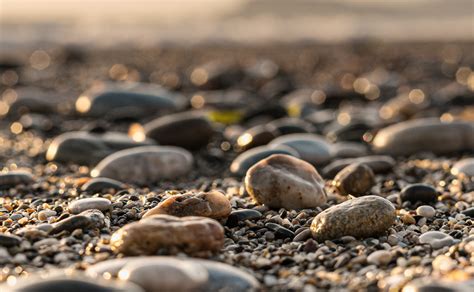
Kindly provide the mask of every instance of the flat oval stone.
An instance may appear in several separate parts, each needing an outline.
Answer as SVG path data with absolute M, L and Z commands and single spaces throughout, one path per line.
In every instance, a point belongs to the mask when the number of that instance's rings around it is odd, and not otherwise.
M 123 189 L 127 186 L 121 182 L 113 179 L 102 177 L 97 177 L 91 179 L 84 184 L 81 188 L 82 191 L 93 193 L 99 192 L 104 190 L 113 189 L 117 190 L 122 189 Z
M 61 134 L 54 139 L 48 148 L 46 155 L 46 159 L 50 161 L 56 161 L 68 163 L 74 163 L 88 165 L 95 164 L 107 156 L 117 151 L 129 148 L 149 145 L 153 145 L 154 141 L 148 140 L 141 142 L 136 142 L 125 134 L 117 132 L 95 133 L 84 131 L 79 131 Z
M 462 210 L 462 214 L 463 214 L 472 218 L 474 218 L 474 207 L 472 207 L 467 209 L 463 211 Z
M 324 188 L 324 182 L 314 167 L 310 164 L 300 159 L 284 154 L 275 154 L 257 163 L 248 170 L 245 179 L 245 186 L 247 191 L 257 203 L 266 205 L 272 208 L 281 208 L 292 209 L 313 208 L 325 203 L 327 198 Z
M 427 232 L 422 234 L 419 238 L 419 242 L 423 244 L 429 244 L 433 249 L 437 249 L 454 244 L 454 238 L 447 234 L 439 231 L 429 231 Z
M 265 227 L 269 228 L 270 230 L 274 231 L 276 239 L 277 238 L 287 238 L 294 239 L 292 238 L 296 235 L 292 231 L 278 224 L 270 222 L 270 223 L 265 224 Z
M 436 211 L 433 207 L 426 205 L 425 205 L 418 207 L 416 210 L 416 214 L 420 216 L 426 217 L 427 218 L 431 218 L 435 216 L 436 212 Z
M 474 283 L 471 281 L 455 281 L 440 281 L 436 279 L 432 278 L 419 278 L 411 281 L 403 287 L 402 292 L 464 292 L 471 291 L 474 286 Z
M 17 236 L 8 234 L 0 234 L 0 246 L 7 247 L 11 247 L 20 245 L 21 241 L 21 238 Z
M 301 119 L 297 118 L 283 118 L 272 121 L 266 125 L 270 126 L 275 129 L 280 135 L 284 135 L 300 133 L 312 133 L 316 131 L 316 128 L 310 123 Z
M 418 183 L 416 184 L 412 184 L 405 187 L 401 190 L 400 194 L 400 198 L 403 202 L 408 201 L 412 203 L 420 202 L 425 203 L 433 203 L 437 201 L 438 194 L 437 190 L 433 187 L 426 184 Z
M 332 156 L 331 153 L 331 146 L 327 140 L 323 137 L 315 134 L 290 134 L 288 135 L 281 136 L 271 141 L 269 145 L 271 147 L 276 147 L 284 145 L 292 148 L 299 153 L 299 158 L 314 165 L 320 165 L 329 162 Z
M 367 156 L 368 154 L 368 150 L 366 146 L 364 144 L 356 142 L 338 142 L 332 145 L 332 156 L 335 158 L 347 158 L 360 157 Z
M 180 95 L 169 92 L 160 86 L 140 83 L 128 84 L 101 83 L 89 89 L 78 97 L 75 105 L 77 112 L 92 117 L 98 117 L 110 119 L 133 118 L 142 118 L 148 116 L 166 113 L 173 112 L 180 108 L 184 98 Z
M 97 210 L 87 210 L 79 214 L 68 217 L 64 219 L 53 224 L 53 228 L 49 232 L 49 234 L 56 234 L 65 231 L 71 232 L 76 229 L 95 228 L 101 228 L 107 225 L 105 216 L 103 215 L 101 211 Z
M 118 274 L 118 278 L 123 281 L 135 283 L 148 292 L 169 291 L 195 291 L 203 287 L 208 282 L 208 273 L 206 268 L 199 264 L 193 261 L 182 260 L 171 257 L 152 257 L 146 258 L 139 261 L 135 260 L 128 263 L 122 268 Z
M 451 170 L 451 174 L 459 176 L 462 175 L 469 177 L 474 177 L 474 158 L 466 158 L 459 161 L 454 164 Z
M 319 213 L 314 219 L 311 225 L 312 236 L 319 242 L 326 240 L 336 239 L 345 236 L 352 236 L 358 238 L 374 237 L 384 233 L 395 223 L 396 217 L 395 209 L 391 202 L 381 197 L 370 195 L 349 200 L 338 205 L 333 206 Z
M 10 188 L 19 185 L 28 185 L 34 183 L 35 181 L 34 177 L 29 173 L 25 171 L 11 171 L 7 173 L 1 173 L 0 176 L 0 189 Z
M 426 119 L 420 119 L 398 123 L 390 126 L 379 131 L 373 140 L 374 152 L 395 156 L 405 156 L 414 154 L 418 152 L 432 152 L 436 154 L 442 154 L 474 149 L 474 122 L 455 121 L 450 123 L 442 122 L 437 119 L 428 118 Z
M 347 166 L 354 163 L 358 163 L 365 164 L 370 167 L 375 174 L 384 173 L 390 171 L 394 167 L 396 163 L 394 159 L 388 156 L 378 155 L 371 156 L 367 156 L 355 158 L 340 159 L 333 162 L 323 168 L 322 172 L 326 178 L 332 178 L 340 171 Z
M 364 164 L 352 164 L 346 167 L 337 174 L 333 181 L 334 187 L 338 190 L 341 195 L 349 195 L 360 196 L 368 193 L 375 184 L 375 180 L 373 172 L 371 168 Z
M 183 112 L 158 118 L 144 125 L 145 136 L 158 142 L 158 144 L 163 145 L 179 146 L 188 149 L 198 149 L 208 144 L 214 134 L 214 130 L 212 125 L 206 117 L 190 112 Z
M 91 176 L 96 177 L 106 177 L 121 181 L 143 185 L 148 184 L 152 184 L 164 179 L 174 179 L 185 175 L 191 170 L 193 163 L 193 155 L 186 150 L 178 147 L 168 146 L 145 146 L 119 151 L 103 159 L 91 172 Z
M 155 207 L 144 214 L 143 218 L 158 214 L 165 214 L 179 217 L 192 216 L 199 216 L 212 218 L 217 220 L 227 218 L 230 213 L 232 208 L 230 202 L 224 194 L 218 191 L 212 191 L 208 192 L 204 192 L 196 194 L 192 193 L 192 192 L 180 195 L 175 195 L 161 202 Z
M 238 226 L 239 221 L 240 222 L 244 222 L 246 220 L 253 220 L 261 218 L 263 215 L 259 211 L 251 209 L 241 209 L 243 210 L 238 210 L 232 211 L 227 219 L 226 224 L 227 226 L 232 227 Z
M 116 281 L 106 281 L 102 279 L 90 279 L 83 277 L 79 277 L 75 278 L 70 276 L 64 276 L 62 277 L 50 277 L 43 279 L 44 278 L 21 279 L 17 282 L 18 284 L 4 291 L 27 292 L 58 292 L 62 291 L 75 292 L 81 292 L 85 291 L 92 292 L 145 292 L 141 288 L 131 283 L 120 282 Z
M 287 146 L 281 146 L 277 148 L 270 148 L 267 146 L 259 146 L 244 152 L 235 158 L 230 167 L 231 172 L 237 175 L 241 176 L 245 175 L 247 171 L 251 166 L 264 159 L 274 154 L 284 154 L 291 155 L 295 157 L 299 157 L 299 154 L 293 149 Z
M 265 145 L 277 137 L 276 129 L 270 126 L 266 125 L 258 125 L 248 129 L 237 138 L 237 145 L 242 149 L 248 149 L 253 148 L 259 146 Z
M 8 116 L 12 118 L 18 118 L 25 114 L 32 113 L 36 113 L 40 114 L 49 115 L 53 114 L 57 112 L 57 102 L 61 97 L 56 93 L 52 91 L 45 91 L 44 89 L 33 87 L 22 87 L 20 88 L 16 88 L 15 90 L 17 97 L 13 102 L 9 104 Z
M 374 264 L 378 266 L 384 266 L 388 264 L 392 259 L 392 255 L 390 251 L 384 250 L 377 250 L 379 251 L 372 252 L 367 258 L 367 262 L 370 264 Z
M 83 199 L 77 200 L 71 203 L 68 208 L 71 213 L 74 214 L 78 214 L 84 211 L 92 209 L 96 209 L 101 211 L 105 211 L 110 209 L 111 205 L 111 201 L 107 199 L 103 198 L 87 198 Z
M 182 218 L 166 215 L 155 215 L 143 219 L 137 222 L 129 223 L 114 233 L 111 239 L 111 246 L 113 250 L 128 255 L 150 255 L 155 254 L 160 251 L 171 254 L 182 252 L 195 255 L 205 255 L 218 251 L 223 247 L 224 241 L 224 229 L 218 222 L 212 219 L 203 217 L 182 217 Z

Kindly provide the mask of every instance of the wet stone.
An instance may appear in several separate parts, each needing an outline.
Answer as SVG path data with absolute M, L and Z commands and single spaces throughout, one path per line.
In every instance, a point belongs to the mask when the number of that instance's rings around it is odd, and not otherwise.
M 438 193 L 436 189 L 430 185 L 418 183 L 419 184 L 412 184 L 407 186 L 401 190 L 400 195 L 402 202 L 408 201 L 412 203 L 418 203 L 416 202 L 427 203 L 433 203 L 437 201 Z
M 212 125 L 208 119 L 202 115 L 198 115 L 192 112 L 183 112 L 158 118 L 144 125 L 144 129 L 146 137 L 155 140 L 158 144 L 176 146 L 188 149 L 198 149 L 208 144 L 214 134 L 214 130 Z
M 102 211 L 110 210 L 111 204 L 110 200 L 103 198 L 86 198 L 84 199 L 76 200 L 69 205 L 69 211 L 73 214 L 78 214 L 84 211 L 91 209 L 96 209 Z
M 436 154 L 454 153 L 466 150 L 474 149 L 474 122 L 455 121 L 451 122 L 442 122 L 438 119 L 430 118 L 407 121 L 395 124 L 383 129 L 378 132 L 373 141 L 374 150 L 378 153 L 396 156 L 405 156 L 414 154 L 420 152 L 432 152 Z
M 449 235 L 445 233 L 438 231 L 428 231 L 430 232 L 423 233 L 419 238 L 419 242 L 423 244 L 429 244 L 433 249 L 437 249 L 454 244 L 454 238 Z
M 312 236 L 319 242 L 330 239 L 335 239 L 349 235 L 358 238 L 374 237 L 382 234 L 395 223 L 396 216 L 394 206 L 386 199 L 376 196 L 371 195 L 352 199 L 340 204 L 331 207 L 318 214 L 314 219 L 311 225 Z
M 231 172 L 235 174 L 240 176 L 244 176 L 249 168 L 258 162 L 274 154 L 284 154 L 291 155 L 295 157 L 299 157 L 299 154 L 293 149 L 289 147 L 285 146 L 281 146 L 277 148 L 270 148 L 267 146 L 260 146 L 246 151 L 235 158 L 230 167 Z
M 351 164 L 339 172 L 336 176 L 333 181 L 333 185 L 338 191 L 342 195 L 349 195 L 360 196 L 368 193 L 375 184 L 375 179 L 374 174 L 371 168 L 364 164 Z
M 141 185 L 148 184 L 152 184 L 164 179 L 174 179 L 187 174 L 191 170 L 193 163 L 193 155 L 186 150 L 178 147 L 170 146 L 145 146 L 119 151 L 103 159 L 91 172 L 92 177 L 106 177 L 121 181 L 140 184 Z
M 219 191 L 211 191 L 209 192 L 194 193 L 190 192 L 185 194 L 172 196 L 158 204 L 159 205 L 149 211 L 142 217 L 144 218 L 159 214 L 165 214 L 179 217 L 192 216 L 199 216 L 212 218 L 218 220 L 227 218 L 232 210 L 231 205 L 229 201 L 223 193 Z
M 288 155 L 280 154 L 275 154 L 257 163 L 249 169 L 245 178 L 245 186 L 247 191 L 257 203 L 266 205 L 271 208 L 299 209 L 316 207 L 326 203 L 327 197 L 324 188 L 324 182 L 314 167 L 310 164 L 302 160 Z
M 35 182 L 35 180 L 31 174 L 27 172 L 23 171 L 11 171 L 7 173 L 1 173 L 0 176 L 0 189 L 8 188 L 17 186 L 18 185 L 27 185 L 31 184 Z
M 17 236 L 13 235 L 5 234 L 0 234 L 0 246 L 5 247 L 11 247 L 20 245 L 21 242 L 21 238 Z
M 254 220 L 258 219 L 262 217 L 262 213 L 256 210 L 248 209 L 244 209 L 240 210 L 236 210 L 231 212 L 226 222 L 226 226 L 233 227 L 238 226 L 239 222 L 243 222 L 246 220 Z
M 211 253 L 219 251 L 223 246 L 224 242 L 224 231 L 222 226 L 216 221 L 212 219 L 203 217 L 182 217 L 182 218 L 166 215 L 155 215 L 143 219 L 137 222 L 129 223 L 117 231 L 112 235 L 111 242 L 112 249 L 126 255 L 151 255 L 160 252 L 171 254 L 175 254 L 179 252 L 196 255 L 207 255 Z
M 93 133 L 85 131 L 78 131 L 76 132 L 70 132 L 59 135 L 53 140 L 48 149 L 46 155 L 46 159 L 50 161 L 56 161 L 68 163 L 74 163 L 87 165 L 91 165 L 96 163 L 107 156 L 117 151 L 129 148 L 150 145 L 154 145 L 153 141 L 147 140 L 143 142 L 136 142 L 125 134 L 117 132 Z
M 299 158 L 313 165 L 318 166 L 327 163 L 331 158 L 331 146 L 327 140 L 323 137 L 315 134 L 291 134 L 287 135 L 281 136 L 271 141 L 269 145 L 271 147 L 278 147 L 284 145 L 292 148 L 299 154 Z
M 97 177 L 91 179 L 81 186 L 81 190 L 85 192 L 95 193 L 100 192 L 104 190 L 114 189 L 117 190 L 124 189 L 126 185 L 119 181 L 113 179 L 102 177 Z

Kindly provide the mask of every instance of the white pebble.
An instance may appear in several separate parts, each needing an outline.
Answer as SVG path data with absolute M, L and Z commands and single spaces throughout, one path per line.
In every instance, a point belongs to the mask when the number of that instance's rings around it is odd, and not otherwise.
M 420 216 L 426 217 L 427 218 L 431 218 L 435 216 L 436 212 L 436 211 L 433 207 L 426 205 L 425 205 L 418 207 L 416 210 L 416 214 Z
M 384 250 L 379 250 L 370 254 L 367 258 L 367 262 L 371 264 L 374 264 L 378 266 L 387 265 L 392 260 L 392 256 L 391 252 Z

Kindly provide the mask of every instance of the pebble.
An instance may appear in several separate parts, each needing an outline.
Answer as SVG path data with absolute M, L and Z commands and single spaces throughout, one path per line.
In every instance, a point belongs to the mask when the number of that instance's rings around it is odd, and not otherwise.
M 84 211 L 92 209 L 96 209 L 102 211 L 106 211 L 110 209 L 111 205 L 111 201 L 107 199 L 103 198 L 87 198 L 83 199 L 77 200 L 71 203 L 68 208 L 69 210 L 72 214 L 78 214 Z
M 161 145 L 168 145 L 181 147 L 187 149 L 198 149 L 208 144 L 214 134 L 214 130 L 212 125 L 208 119 L 204 116 L 196 114 L 192 112 L 183 112 L 158 118 L 148 123 L 143 126 L 146 137 L 151 138 Z
M 333 181 L 333 185 L 338 191 L 342 195 L 349 195 L 359 196 L 367 194 L 375 184 L 375 179 L 374 174 L 371 168 L 364 164 L 352 164 L 346 167 L 337 174 Z
M 165 214 L 179 217 L 192 216 L 199 216 L 212 218 L 218 220 L 227 218 L 232 210 L 231 204 L 225 195 L 219 191 L 212 191 L 208 192 L 203 192 L 196 194 L 191 192 L 180 195 L 175 195 L 161 202 L 155 207 L 144 214 L 143 218 L 158 214 Z
M 128 263 L 119 271 L 118 278 L 123 281 L 132 282 L 143 288 L 147 292 L 172 291 L 196 291 L 203 288 L 208 280 L 208 273 L 206 268 L 196 262 L 177 259 L 172 257 L 152 257 L 143 259 L 139 261 L 135 260 Z
M 311 237 L 311 230 L 308 228 L 307 228 L 296 235 L 293 239 L 294 242 L 301 242 L 305 241 Z
M 474 177 L 474 158 L 465 158 L 455 163 L 452 168 L 451 171 L 452 174 L 457 176 L 461 176 Z
M 423 244 L 428 244 L 434 249 L 439 249 L 445 246 L 449 246 L 453 244 L 454 244 L 454 238 L 447 234 L 439 231 L 429 231 L 419 236 L 419 242 Z
M 288 238 L 293 239 L 295 235 L 292 231 L 278 224 L 274 223 L 269 223 L 265 224 L 265 228 L 266 227 L 273 231 L 274 231 L 276 239 L 277 238 Z
M 379 266 L 385 266 L 389 264 L 391 262 L 392 258 L 392 254 L 390 251 L 384 250 L 380 250 L 373 252 L 367 257 L 367 261 L 369 264 L 373 264 Z
M 394 159 L 388 156 L 378 155 L 373 155 L 371 156 L 366 156 L 354 158 L 349 158 L 336 160 L 332 162 L 323 168 L 322 172 L 326 178 L 332 178 L 340 171 L 344 168 L 351 164 L 357 163 L 364 164 L 370 167 L 375 174 L 390 172 L 396 163 Z
M 76 229 L 97 228 L 101 228 L 107 225 L 106 219 L 102 212 L 98 210 L 87 210 L 79 214 L 68 217 L 64 219 L 53 224 L 53 228 L 50 230 L 49 234 L 56 234 L 65 231 L 71 232 Z
M 472 286 L 471 288 L 469 284 L 465 285 L 462 281 L 450 282 L 442 282 L 436 279 L 432 278 L 420 278 L 413 280 L 408 283 L 403 287 L 402 292 L 463 292 L 472 291 Z
M 243 209 L 241 210 L 236 210 L 231 212 L 227 219 L 226 224 L 227 226 L 232 227 L 238 226 L 239 222 L 243 222 L 247 220 L 254 220 L 259 219 L 262 217 L 262 213 L 256 210 L 248 209 Z
M 137 222 L 129 223 L 114 233 L 111 239 L 111 246 L 113 250 L 128 255 L 146 255 L 155 254 L 160 251 L 167 253 L 174 254 L 178 252 L 183 252 L 189 254 L 206 254 L 219 251 L 223 247 L 224 241 L 224 231 L 222 226 L 216 221 L 212 219 L 203 217 L 182 217 L 182 218 L 166 215 L 156 215 L 142 219 Z
M 11 247 L 20 245 L 21 241 L 21 238 L 17 236 L 8 234 L 0 234 L 0 246 L 5 247 Z
M 268 125 L 258 125 L 248 129 L 237 138 L 237 146 L 245 150 L 259 146 L 265 145 L 271 141 L 276 137 L 278 133 L 276 129 Z
M 183 96 L 169 92 L 157 85 L 138 83 L 102 83 L 92 87 L 80 95 L 76 101 L 76 111 L 87 116 L 111 119 L 140 118 L 172 112 L 181 107 L 184 100 Z
M 425 118 L 401 122 L 382 129 L 376 135 L 373 141 L 374 151 L 378 153 L 394 156 L 406 156 L 414 154 L 418 152 L 432 152 L 436 154 L 442 154 L 451 153 L 474 149 L 474 122 L 455 121 L 451 122 L 442 122 L 438 119 L 432 118 Z
M 25 171 L 11 171 L 7 173 L 1 173 L 0 176 L 0 189 L 2 189 L 14 187 L 18 185 L 26 185 L 33 184 L 35 181 L 34 177 L 29 173 Z
M 330 239 L 336 239 L 348 235 L 358 238 L 362 238 L 373 237 L 382 234 L 395 223 L 396 216 L 394 206 L 386 199 L 376 196 L 371 195 L 352 199 L 324 210 L 315 217 L 311 225 L 312 236 L 319 242 Z
M 244 152 L 235 158 L 232 163 L 230 167 L 230 171 L 235 174 L 239 176 L 244 176 L 250 167 L 251 167 L 258 162 L 274 154 L 284 154 L 291 155 L 295 157 L 299 157 L 299 154 L 295 150 L 291 148 L 286 146 L 282 146 L 277 148 L 270 148 L 267 146 L 259 146 Z
M 48 219 L 50 217 L 58 215 L 56 214 L 58 213 L 52 210 L 43 210 L 38 213 L 37 218 L 42 221 L 44 221 Z
M 472 207 L 467 209 L 463 211 L 462 210 L 462 214 L 463 214 L 472 218 L 474 218 L 474 207 Z
M 310 164 L 302 160 L 288 155 L 280 154 L 275 154 L 257 163 L 248 170 L 245 179 L 245 186 L 247 191 L 257 203 L 266 205 L 271 208 L 299 209 L 316 207 L 326 203 L 327 197 L 324 188 L 324 182 L 314 167 Z
M 333 158 L 350 158 L 367 156 L 369 154 L 367 148 L 364 144 L 356 142 L 338 142 L 334 144 L 333 144 L 331 149 Z
M 290 134 L 281 136 L 271 141 L 269 144 L 270 147 L 278 147 L 284 145 L 292 148 L 299 154 L 299 158 L 313 165 L 318 166 L 322 164 L 326 164 L 332 158 L 331 151 L 331 146 L 329 142 L 322 136 L 314 134 L 305 133 L 303 134 Z
M 280 135 L 284 135 L 300 133 L 312 133 L 316 132 L 315 127 L 310 123 L 301 119 L 297 118 L 281 118 L 273 121 L 267 124 L 269 126 L 275 129 Z
M 50 161 L 55 161 L 67 163 L 74 163 L 82 165 L 91 165 L 95 164 L 107 156 L 117 151 L 129 148 L 155 144 L 153 143 L 155 142 L 148 140 L 141 142 L 137 142 L 123 133 L 116 132 L 94 133 L 83 131 L 75 131 L 62 134 L 53 139 L 46 153 L 46 159 Z
M 416 213 L 417 215 L 425 217 L 430 218 L 434 217 L 436 213 L 436 211 L 433 207 L 426 205 L 422 205 L 416 209 Z
M 97 177 L 89 180 L 84 184 L 81 186 L 81 190 L 85 192 L 95 193 L 100 192 L 104 190 L 114 189 L 117 190 L 123 189 L 127 186 L 121 182 L 113 179 L 102 177 Z
M 412 203 L 416 203 L 419 202 L 427 204 L 428 203 L 435 203 L 437 200 L 438 194 L 437 190 L 433 187 L 427 184 L 418 183 L 416 184 L 412 184 L 405 187 L 401 190 L 400 194 L 400 198 L 402 202 L 408 201 Z
M 172 146 L 145 146 L 120 151 L 104 158 L 91 172 L 91 176 L 96 177 L 106 177 L 121 181 L 143 185 L 148 184 L 152 184 L 164 179 L 175 179 L 185 175 L 190 172 L 193 164 L 193 157 L 191 153 L 184 149 Z

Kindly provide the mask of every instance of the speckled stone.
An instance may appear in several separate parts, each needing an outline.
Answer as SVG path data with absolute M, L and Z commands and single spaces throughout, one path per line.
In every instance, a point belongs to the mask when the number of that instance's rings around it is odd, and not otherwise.
M 303 133 L 305 134 L 290 134 L 279 137 L 275 139 L 270 142 L 269 146 L 273 147 L 277 147 L 283 145 L 293 148 L 299 154 L 299 158 L 303 160 L 316 166 L 327 163 L 332 157 L 331 152 L 331 145 L 323 136 L 319 136 L 315 134 Z
M 358 238 L 364 238 L 377 236 L 382 234 L 394 224 L 396 218 L 395 209 L 391 202 L 381 197 L 371 195 L 352 199 L 340 204 L 331 207 L 318 214 L 314 219 L 311 225 L 312 236 L 318 241 L 322 241 L 330 239 L 335 239 L 349 235 Z
M 17 185 L 27 185 L 31 184 L 35 182 L 35 180 L 31 174 L 25 171 L 11 171 L 7 173 L 1 173 L 0 176 L 0 189 L 3 189 L 13 187 Z
M 137 222 L 129 223 L 114 233 L 111 239 L 111 246 L 114 251 L 129 255 L 150 255 L 162 252 L 172 254 L 179 252 L 196 255 L 207 255 L 210 253 L 219 251 L 223 247 L 224 241 L 224 229 L 218 222 L 210 218 L 198 217 L 182 217 L 182 218 L 166 215 L 155 215 L 143 219 Z
M 438 193 L 433 186 L 426 184 L 418 183 L 416 184 L 412 184 L 405 187 L 401 190 L 400 194 L 400 198 L 403 202 L 408 201 L 412 203 L 421 202 L 426 204 L 429 203 L 433 203 L 437 201 Z
M 123 281 L 134 283 L 141 287 L 148 292 L 173 291 L 196 291 L 203 288 L 208 280 L 208 273 L 206 268 L 196 262 L 183 260 L 171 257 L 151 257 L 142 259 L 139 261 L 135 260 L 128 263 L 119 271 L 118 278 Z
M 461 176 L 474 177 L 474 158 L 466 158 L 459 161 L 454 164 L 450 172 L 454 175 Z
M 245 178 L 245 186 L 247 191 L 257 203 L 266 205 L 271 208 L 299 209 L 316 207 L 326 202 L 327 198 L 324 188 L 324 182 L 314 167 L 310 164 L 302 160 L 288 155 L 280 154 L 275 154 L 257 163 L 249 169 Z
M 158 204 L 156 207 L 148 211 L 143 217 L 144 218 L 158 214 L 165 214 L 179 217 L 192 216 L 198 216 L 207 217 L 215 219 L 223 219 L 228 217 L 232 208 L 230 203 L 226 196 L 221 191 L 209 191 L 211 192 L 192 193 L 192 192 L 180 195 L 174 195 Z
M 420 243 L 425 244 L 429 244 L 433 249 L 437 249 L 454 244 L 454 238 L 449 235 L 445 233 L 438 231 L 429 231 L 427 232 L 422 234 L 419 238 Z
M 96 209 L 101 211 L 105 211 L 109 209 L 111 205 L 111 201 L 107 199 L 103 198 L 84 198 L 86 199 L 82 199 L 74 201 L 70 204 L 68 208 L 71 213 L 74 214 L 78 214 L 84 211 L 91 209 Z
M 142 185 L 148 184 L 152 184 L 164 179 L 174 179 L 185 175 L 191 170 L 193 163 L 193 157 L 191 153 L 184 149 L 172 146 L 145 146 L 119 151 L 107 157 L 98 164 L 91 172 L 92 177 L 106 177 L 126 182 L 135 183 Z
M 378 132 L 373 141 L 374 150 L 378 153 L 388 154 L 394 156 L 402 156 L 411 155 L 420 152 L 432 152 L 436 154 L 451 153 L 470 149 L 474 149 L 474 122 L 455 121 L 453 122 L 442 122 L 438 119 L 430 118 L 407 121 L 395 124 L 383 129 Z
M 339 172 L 336 176 L 333 181 L 333 185 L 338 191 L 342 195 L 349 195 L 360 196 L 368 193 L 375 184 L 375 179 L 374 174 L 371 168 L 364 164 L 351 164 Z

